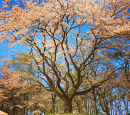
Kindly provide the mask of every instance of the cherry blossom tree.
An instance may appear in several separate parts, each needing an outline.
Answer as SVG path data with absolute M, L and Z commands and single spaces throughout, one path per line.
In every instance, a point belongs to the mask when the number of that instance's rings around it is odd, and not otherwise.
M 16 71 L 13 71 L 9 69 L 8 70 L 6 69 L 2 69 L 1 73 L 3 78 L 3 80 L 1 80 L 1 86 L 3 90 L 2 95 L 3 93 L 4 98 L 2 98 L 1 102 L 3 106 L 2 110 L 3 109 L 4 111 L 4 109 L 9 113 L 13 115 L 15 115 L 17 110 L 19 110 L 20 113 L 20 109 L 23 110 L 24 110 L 25 106 L 26 106 L 25 101 L 26 96 L 25 98 L 26 93 L 29 91 L 29 90 L 31 86 L 28 82 L 27 84 L 27 81 L 22 79 L 23 75 L 26 79 L 25 75 L 26 77 L 25 73 L 22 73 L 22 75 Z M 24 90 L 25 89 L 27 90 Z
M 13 115 L 19 115 L 24 114 L 22 115 L 28 114 L 28 110 L 29 111 L 32 113 L 41 112 L 46 112 L 44 111 L 50 112 L 51 107 L 52 109 L 51 93 L 46 91 L 42 87 L 42 86 L 39 82 L 38 77 L 34 74 L 34 68 L 31 67 L 31 60 L 28 54 L 26 53 L 22 54 L 21 55 L 21 56 L 13 58 L 12 60 L 5 62 L 5 63 L 0 69 L 1 76 L 0 85 L 0 98 L 1 96 L 0 103 L 0 108 L 8 113 L 8 114 Z
M 109 52 L 111 51 L 115 52 L 119 47 L 125 47 L 122 51 L 126 54 L 125 58 L 129 59 L 128 58 L 130 42 L 130 27 L 130 20 L 128 11 L 129 5 L 129 0 L 88 0 L 50 0 L 47 2 L 36 2 L 32 0 L 28 1 L 24 0 L 24 8 L 17 5 L 12 5 L 10 8 L 7 2 L 11 0 L 5 0 L 3 7 L 0 13 L 0 30 L 1 42 L 8 41 L 9 45 L 12 47 L 16 45 L 21 45 L 26 47 L 30 53 L 31 58 L 32 57 L 34 65 L 40 73 L 39 79 L 40 77 L 44 82 L 43 86 L 46 90 L 54 92 L 63 100 L 65 109 L 64 112 L 72 112 L 72 99 L 76 96 L 85 94 L 91 91 L 95 88 L 101 85 L 105 82 L 119 74 L 119 70 L 127 68 L 125 66 L 119 63 L 117 64 L 113 61 L 108 60 L 109 58 Z M 92 72 L 92 67 L 98 73 L 102 74 L 95 78 Z M 81 90 L 81 84 L 85 84 L 84 88 Z M 6 10 L 6 5 L 7 7 L 8 10 Z

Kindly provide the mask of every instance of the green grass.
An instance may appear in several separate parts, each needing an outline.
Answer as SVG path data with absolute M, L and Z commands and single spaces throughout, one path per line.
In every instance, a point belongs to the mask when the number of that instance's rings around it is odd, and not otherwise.
M 96 114 L 91 114 L 79 113 L 58 113 L 60 114 L 55 113 L 53 114 L 46 114 L 49 115 L 73 115 L 71 114 L 76 115 L 94 115 Z
M 95 113 L 90 114 L 82 113 L 58 113 L 60 114 L 55 113 L 53 114 L 46 114 L 49 115 L 73 115 L 71 114 L 76 115 L 95 115 Z M 107 115 L 105 114 L 99 113 L 101 114 L 99 115 Z

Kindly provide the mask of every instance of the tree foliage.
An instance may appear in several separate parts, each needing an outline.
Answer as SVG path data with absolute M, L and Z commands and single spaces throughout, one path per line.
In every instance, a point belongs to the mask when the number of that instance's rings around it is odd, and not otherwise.
M 42 86 L 48 91 L 55 92 L 57 96 L 63 100 L 65 109 L 64 112 L 72 112 L 72 100 L 75 96 L 79 95 L 83 95 L 92 91 L 96 88 L 104 84 L 109 80 L 114 79 L 121 73 L 125 72 L 128 82 L 129 80 L 129 65 L 130 31 L 130 25 L 129 0 L 101 0 L 76 0 L 52 0 L 40 2 L 36 2 L 32 0 L 28 1 L 23 1 L 24 7 L 22 7 L 19 5 L 9 4 L 10 0 L 5 1 L 0 13 L 0 27 L 1 41 L 8 41 L 9 45 L 13 46 L 17 45 L 21 45 L 26 47 L 30 53 L 29 52 L 29 57 L 31 57 L 34 68 L 36 68 L 36 73 L 38 72 L 41 74 L 37 77 L 42 80 L 41 81 Z

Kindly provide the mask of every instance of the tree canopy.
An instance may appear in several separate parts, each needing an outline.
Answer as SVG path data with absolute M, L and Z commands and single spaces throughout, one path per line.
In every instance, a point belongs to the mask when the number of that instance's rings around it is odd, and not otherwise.
M 129 4 L 129 0 L 65 0 L 50 0 L 46 1 L 36 2 L 32 0 L 27 1 L 25 0 L 22 2 L 23 6 L 13 4 L 9 4 L 12 0 L 5 0 L 2 8 L 0 14 L 0 30 L 1 42 L 8 41 L 10 46 L 21 45 L 26 47 L 29 53 L 28 54 L 32 63 L 32 66 L 41 74 L 37 77 L 42 80 L 41 81 L 42 86 L 48 91 L 54 92 L 63 100 L 65 109 L 64 112 L 72 112 L 72 100 L 75 96 L 79 95 L 83 95 L 90 92 L 111 80 L 118 78 L 121 74 L 125 73 L 124 78 L 128 83 L 130 79 L 129 76 L 130 42 L 130 21 Z M 25 56 L 22 58 L 25 59 Z

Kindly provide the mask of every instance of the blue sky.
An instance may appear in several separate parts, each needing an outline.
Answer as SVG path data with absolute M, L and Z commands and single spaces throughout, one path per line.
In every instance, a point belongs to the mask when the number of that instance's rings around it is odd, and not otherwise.
M 2 58 L 4 57 L 2 56 L 7 54 L 3 51 L 4 47 L 3 49 L 4 45 L 5 44 L 0 44 L 0 58 Z M 0 4 L 2 4 L 2 0 L 0 0 Z
M 14 47 L 15 48 L 10 48 L 8 44 L 7 46 L 7 43 L 3 43 L 1 44 L 0 42 L 0 58 L 4 59 L 4 58 L 8 59 L 12 59 L 11 55 L 14 53 L 9 52 L 11 53 L 6 53 L 11 50 L 18 51 L 21 49 L 21 51 L 25 49 L 23 48 L 25 47 L 19 46 L 19 49 L 18 46 Z M 0 0 L 0 4 L 1 6 L 3 0 Z M 0 62 L 0 67 L 3 63 L 4 62 Z M 2 7 L 0 6 L 0 8 Z M 5 46 L 6 46 L 6 47 L 5 48 Z
M 3 58 L 7 56 L 7 53 L 4 51 L 5 47 L 4 49 L 5 44 L 3 43 L 4 44 L 0 44 L 0 58 Z
M 3 58 L 1 59 L 5 58 L 9 57 L 8 56 L 7 52 L 4 50 L 6 50 L 10 49 L 8 47 L 4 48 L 6 44 L 4 43 L 1 44 L 0 42 L 0 58 Z M 0 4 L 1 6 L 3 0 L 0 0 Z M 1 66 L 1 61 L 0 64 Z M 0 8 L 2 7 L 0 6 Z

